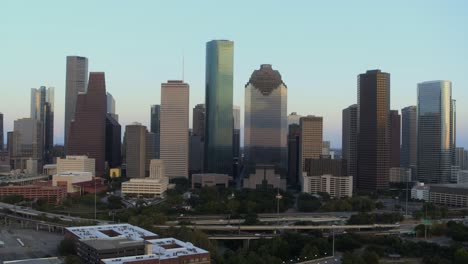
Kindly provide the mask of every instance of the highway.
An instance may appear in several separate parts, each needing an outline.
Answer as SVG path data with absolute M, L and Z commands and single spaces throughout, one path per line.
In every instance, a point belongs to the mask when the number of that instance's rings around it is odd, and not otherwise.
M 375 224 L 373 225 L 310 225 L 298 226 L 266 225 L 259 225 L 245 226 L 247 225 L 234 226 L 226 225 L 228 226 L 210 225 L 186 225 L 187 228 L 211 231 L 263 231 L 286 230 L 322 230 L 355 229 L 359 230 L 364 229 L 391 229 L 400 228 L 400 224 Z M 174 228 L 181 228 L 182 226 L 178 225 L 174 226 L 168 225 L 154 225 L 155 228 L 165 229 Z

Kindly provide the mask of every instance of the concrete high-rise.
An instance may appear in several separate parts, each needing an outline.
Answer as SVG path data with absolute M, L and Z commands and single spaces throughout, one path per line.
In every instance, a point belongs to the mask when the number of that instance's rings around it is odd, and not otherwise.
M 417 167 L 418 181 L 429 183 L 449 183 L 451 175 L 452 156 L 454 152 L 455 145 L 454 116 L 454 107 L 452 99 L 452 85 L 450 81 L 430 81 L 418 83 L 417 136 L 418 140 L 417 147 Z
M 76 56 L 67 56 L 66 67 L 66 80 L 65 103 L 65 111 L 64 134 L 65 150 L 67 151 L 68 144 L 69 130 L 71 121 L 75 118 L 76 105 L 78 94 L 86 92 L 88 85 L 88 59 L 84 57 Z
M 323 117 L 314 116 L 310 116 L 300 117 L 300 135 L 299 152 L 300 156 L 299 161 L 300 162 L 298 179 L 302 181 L 302 175 L 305 170 L 305 159 L 319 159 L 322 153 L 323 141 Z
M 105 155 L 107 163 L 110 168 L 115 168 L 120 167 L 121 163 L 121 126 L 111 113 L 107 113 L 106 118 L 106 140 L 105 149 L 106 153 Z
M 389 182 L 390 156 L 390 74 L 377 70 L 371 70 L 358 76 L 358 169 L 358 175 L 357 186 L 360 191 L 376 191 L 388 188 Z
M 164 162 L 166 170 L 166 176 L 170 178 L 183 177 L 188 178 L 188 168 L 189 162 L 188 158 L 189 152 L 189 144 L 188 140 L 189 134 L 189 85 L 181 81 L 170 81 L 161 84 L 161 117 L 160 152 L 160 157 Z
M 257 165 L 272 165 L 282 177 L 286 177 L 287 171 L 287 140 L 288 130 L 287 107 L 287 87 L 278 71 L 273 69 L 271 65 L 267 64 L 262 64 L 259 69 L 254 71 L 245 87 L 245 119 L 244 138 L 245 166 L 246 174 L 252 173 Z
M 358 137 L 358 104 L 354 104 L 342 110 L 342 158 L 348 162 L 346 162 L 347 166 L 346 175 L 349 176 L 353 176 L 353 185 L 355 189 L 357 186 L 357 159 Z
M 400 167 L 400 158 L 401 126 L 401 117 L 398 112 L 398 110 L 391 110 L 390 113 L 390 167 Z
M 205 102 L 206 111 L 205 134 L 204 170 L 209 173 L 219 173 L 232 175 L 233 155 L 232 145 L 233 127 L 233 62 L 234 42 L 226 40 L 214 40 L 206 43 L 206 79 Z
M 152 105 L 150 115 L 151 113 L 150 120 L 151 124 L 150 128 L 150 132 L 159 134 L 160 132 L 160 105 Z
M 417 156 L 417 106 L 409 106 L 401 109 L 402 117 L 402 131 L 401 162 L 401 167 L 406 168 L 412 168 L 412 175 L 416 176 Z
M 43 149 L 43 132 L 42 123 L 40 120 L 32 118 L 23 118 L 14 121 L 14 130 L 12 135 L 10 144 L 12 148 L 10 153 L 14 169 L 20 169 L 24 170 L 26 167 L 26 161 L 30 159 L 34 160 L 38 162 L 38 167 L 42 168 Z
M 146 175 L 146 141 L 148 132 L 146 127 L 137 122 L 126 126 L 125 132 L 126 168 L 126 174 L 128 178 L 144 178 Z
M 41 86 L 39 89 L 31 88 L 31 94 L 30 117 L 37 120 L 41 121 L 43 130 L 42 134 L 43 138 L 42 142 L 44 144 L 42 147 L 43 152 L 43 156 L 42 160 L 46 163 L 52 163 L 52 153 L 54 134 L 54 88 L 52 87 L 46 88 L 45 86 Z
M 3 113 L 0 112 L 0 150 L 1 152 L 4 148 L 4 129 L 3 125 L 4 119 Z
M 91 158 L 94 158 L 96 162 L 96 176 L 102 176 L 105 169 L 105 154 L 106 132 L 106 95 L 105 74 L 102 72 L 90 72 L 88 88 L 86 93 L 80 93 L 77 98 L 76 105 L 76 110 L 74 118 L 71 122 L 70 127 L 67 155 L 86 155 Z

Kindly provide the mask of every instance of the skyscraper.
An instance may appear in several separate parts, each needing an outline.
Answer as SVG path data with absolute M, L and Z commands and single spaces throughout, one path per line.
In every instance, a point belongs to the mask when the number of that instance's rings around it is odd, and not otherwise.
M 200 136 L 200 137 L 202 141 L 204 140 L 205 120 L 205 105 L 203 104 L 197 104 L 193 109 L 193 117 L 192 115 L 193 121 L 193 127 L 192 131 L 194 136 Z
M 279 171 L 281 176 L 285 177 L 287 173 L 287 140 L 288 130 L 287 107 L 287 87 L 283 81 L 281 75 L 277 70 L 273 70 L 271 65 L 263 64 L 260 69 L 253 72 L 248 82 L 245 86 L 245 118 L 244 139 L 246 172 L 249 174 L 255 170 L 256 165 L 273 165 L 277 171 Z
M 11 159 L 13 162 L 13 168 L 16 169 L 22 169 L 22 170 L 26 168 L 26 160 L 31 159 L 37 161 L 39 167 L 42 167 L 43 149 L 42 151 L 43 143 L 43 138 L 42 134 L 43 132 L 42 123 L 40 120 L 32 118 L 23 118 L 14 121 L 14 129 L 11 140 L 12 149 L 10 153 L 12 153 Z
M 288 125 L 297 124 L 298 126 L 300 122 L 300 118 L 303 116 L 297 114 L 297 112 L 293 112 L 289 115 L 288 116 Z
M 298 178 L 299 172 L 299 163 L 300 165 L 299 159 L 300 157 L 299 152 L 300 146 L 299 148 L 300 136 L 300 128 L 299 124 L 292 123 L 288 127 L 288 171 L 287 184 L 292 186 L 296 186 L 299 182 Z
M 116 113 L 116 102 L 113 96 L 108 92 L 106 92 L 106 100 L 107 102 L 106 107 L 107 105 L 106 110 L 107 114 L 110 114 L 114 120 L 118 122 L 118 116 Z
M 65 110 L 64 135 L 65 149 L 67 153 L 68 142 L 70 123 L 75 117 L 76 105 L 78 94 L 86 92 L 88 85 L 88 59 L 84 57 L 76 56 L 67 56 L 66 69 L 66 80 L 65 103 Z
M 458 166 L 460 170 L 465 170 L 467 164 L 465 164 L 465 149 L 462 147 L 456 147 L 455 150 L 455 166 Z
M 105 155 L 109 168 L 118 168 L 121 164 L 121 126 L 111 113 L 107 113 L 106 118 L 106 140 L 105 149 L 106 153 Z
M 398 112 L 398 110 L 391 110 L 390 113 L 390 167 L 400 167 L 400 157 L 401 127 L 401 117 Z
M 409 106 L 401 109 L 402 115 L 402 135 L 401 158 L 401 167 L 408 168 L 412 168 L 412 175 L 416 176 L 417 154 L 417 106 Z
M 238 106 L 233 106 L 233 144 L 232 142 L 233 148 L 233 158 L 238 160 L 240 157 L 240 107 Z
M 358 189 L 365 191 L 375 191 L 388 188 L 389 179 L 390 157 L 390 74 L 376 70 L 371 70 L 358 76 L 358 150 Z
M 233 54 L 234 42 L 226 40 L 214 40 L 206 43 L 206 87 L 205 102 L 206 112 L 205 133 L 204 170 L 209 173 L 220 173 L 232 175 L 233 152 L 232 150 L 233 120 L 232 122 L 233 115 L 232 111 L 233 107 Z
M 52 87 L 46 88 L 45 86 L 41 86 L 39 89 L 31 88 L 31 94 L 30 117 L 38 120 L 42 123 L 42 127 L 43 131 L 42 134 L 43 138 L 42 143 L 44 144 L 42 147 L 43 155 L 42 153 L 44 163 L 48 163 L 52 162 L 52 150 L 53 146 L 54 130 L 54 88 Z
M 300 135 L 299 152 L 300 156 L 299 161 L 300 163 L 299 168 L 300 168 L 298 177 L 302 182 L 302 174 L 305 170 L 305 159 L 319 159 L 322 153 L 323 141 L 323 117 L 314 116 L 308 115 L 310 116 L 300 117 Z
M 454 151 L 454 140 L 455 136 L 453 114 L 454 109 L 451 96 L 452 85 L 450 81 L 430 81 L 418 83 L 418 105 L 417 114 L 418 112 L 417 125 L 418 140 L 417 147 L 417 168 L 418 180 L 427 183 L 449 183 L 451 175 L 452 156 Z
M 353 185 L 355 189 L 357 186 L 357 159 L 358 137 L 358 104 L 354 104 L 342 110 L 342 158 L 348 162 L 346 162 L 347 166 L 346 175 L 349 176 L 353 176 Z
M 144 178 L 146 174 L 146 141 L 148 132 L 146 127 L 139 123 L 135 122 L 130 125 L 127 125 L 125 130 L 126 160 L 126 174 L 128 178 Z
M 4 149 L 4 131 L 3 122 L 4 116 L 3 118 L 3 113 L 0 112 L 0 151 Z
M 101 177 L 104 172 L 105 159 L 106 127 L 106 95 L 105 74 L 102 72 L 91 72 L 89 78 L 87 93 L 80 93 L 77 98 L 75 116 L 70 125 L 68 148 L 67 155 L 86 155 L 90 158 L 94 158 L 96 163 L 96 175 Z
M 151 125 L 150 132 L 159 134 L 160 132 L 160 105 L 152 105 L 151 108 Z
M 197 173 L 201 173 L 203 170 L 204 148 L 204 141 L 205 119 L 205 104 L 198 104 L 192 110 L 193 114 L 192 119 L 193 117 L 193 123 L 192 121 L 193 127 L 192 132 L 190 136 L 189 161 L 189 168 L 190 174 Z
M 161 85 L 161 123 L 160 146 L 160 157 L 164 162 L 166 169 L 166 176 L 170 178 L 183 177 L 188 178 L 188 166 L 189 144 L 188 140 L 189 132 L 189 85 L 181 81 L 169 81 Z

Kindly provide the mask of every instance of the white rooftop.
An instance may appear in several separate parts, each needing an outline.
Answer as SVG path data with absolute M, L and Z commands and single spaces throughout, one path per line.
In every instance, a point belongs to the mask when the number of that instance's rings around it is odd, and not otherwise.
M 98 239 L 121 238 L 127 238 L 133 240 L 144 240 L 144 237 L 153 236 L 158 236 L 151 232 L 146 230 L 139 227 L 128 224 L 114 224 L 112 225 L 86 226 L 80 227 L 70 227 L 66 229 L 81 239 Z
M 107 259 L 100 260 L 105 264 L 119 264 L 130 263 L 134 261 L 151 260 L 161 260 L 181 257 L 182 256 L 188 256 L 192 255 L 205 254 L 210 253 L 207 251 L 196 247 L 190 243 L 181 241 L 173 238 L 166 238 L 160 239 L 149 240 L 145 242 L 152 244 L 152 250 L 153 254 L 143 255 L 139 256 L 123 257 Z
M 64 172 L 56 174 L 56 175 L 61 176 L 71 176 L 69 177 L 78 176 L 92 176 L 92 173 L 90 172 L 83 172 L 71 171 L 67 171 L 65 172 Z

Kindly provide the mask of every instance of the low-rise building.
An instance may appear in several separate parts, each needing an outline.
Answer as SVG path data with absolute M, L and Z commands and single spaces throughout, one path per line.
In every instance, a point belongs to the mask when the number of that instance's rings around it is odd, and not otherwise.
M 434 184 L 430 185 L 429 197 L 429 201 L 432 203 L 452 207 L 461 207 L 465 208 L 468 207 L 468 184 L 466 183 L 464 184 Z
M 200 189 L 204 187 L 212 187 L 214 186 L 222 188 L 228 188 L 230 179 L 231 179 L 227 174 L 207 173 L 204 173 L 200 174 L 193 174 L 192 177 L 192 189 Z
M 468 183 L 468 170 L 462 170 L 458 171 L 457 179 L 457 183 L 461 184 L 466 183 Z
M 57 174 L 61 174 L 61 173 L 73 171 L 74 172 L 90 172 L 94 177 L 95 175 L 95 159 L 91 158 L 89 158 L 86 156 L 66 156 L 66 158 L 65 159 L 59 158 L 57 160 Z
M 394 167 L 392 168 L 390 168 L 389 178 L 389 182 L 392 183 L 403 183 L 408 181 L 409 183 L 411 180 L 411 170 L 410 168 Z
M 49 203 L 53 203 L 58 204 L 66 197 L 67 193 L 65 188 L 61 187 L 46 186 L 42 186 L 38 184 L 39 185 L 24 185 L 20 186 L 14 185 L 4 186 L 0 186 L 0 197 L 8 196 L 13 195 L 20 195 L 27 199 L 40 199 L 45 200 Z
M 429 201 L 429 186 L 421 182 L 417 182 L 413 187 L 411 190 L 411 199 L 421 200 L 425 201 Z
M 57 164 L 47 164 L 43 166 L 43 173 L 41 174 L 51 176 L 57 174 Z
M 75 193 L 80 192 L 80 189 L 75 185 L 78 183 L 87 182 L 92 180 L 93 178 L 91 172 L 73 172 L 70 171 L 66 172 L 62 172 L 53 176 L 52 179 L 52 185 L 54 186 L 58 186 L 60 182 L 63 185 L 67 186 L 67 192 L 70 193 Z
M 303 179 L 303 187 L 302 191 L 305 193 L 314 194 L 321 193 L 319 192 L 327 193 L 333 198 L 352 197 L 353 189 L 353 176 L 335 176 L 331 175 L 311 176 L 307 176 L 304 172 Z
M 160 179 L 142 178 L 144 179 L 133 178 L 128 181 L 121 184 L 121 190 L 122 194 L 129 196 L 146 197 L 162 197 L 167 190 L 168 189 L 169 181 L 170 180 L 166 177 Z
M 274 165 L 257 165 L 253 171 L 253 172 L 249 174 L 247 178 L 244 178 L 243 183 L 243 188 L 256 189 L 275 189 L 280 188 L 278 189 L 286 190 L 286 179 L 281 178 L 279 171 L 276 171 Z
M 207 251 L 197 247 L 190 243 L 181 241 L 173 238 L 166 238 L 162 239 L 146 240 L 145 254 L 143 255 L 128 257 L 105 259 L 100 260 L 102 264 L 177 264 L 181 263 L 200 264 L 210 264 L 210 253 Z
M 0 184 L 22 185 L 30 185 L 35 183 L 36 182 L 41 181 L 48 180 L 49 176 L 45 175 L 33 176 L 21 174 L 20 175 L 6 176 L 0 178 Z

